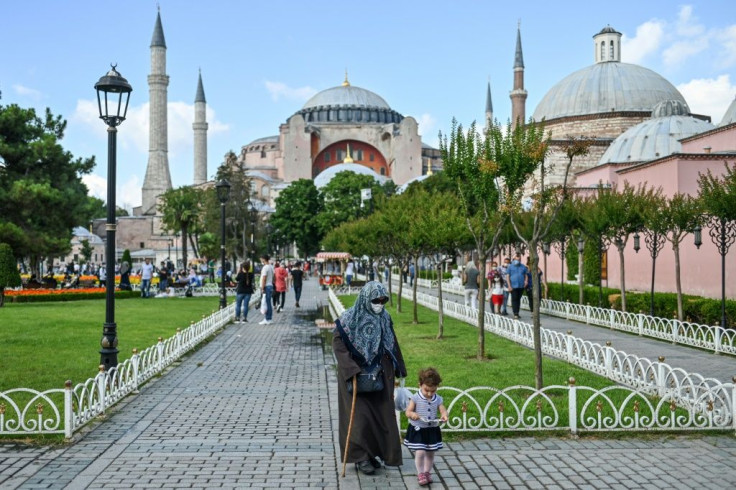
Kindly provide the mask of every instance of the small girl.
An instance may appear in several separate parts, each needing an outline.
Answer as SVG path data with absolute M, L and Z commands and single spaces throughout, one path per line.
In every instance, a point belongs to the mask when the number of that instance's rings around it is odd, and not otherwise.
M 436 394 L 437 389 L 441 382 L 441 378 L 436 369 L 430 367 L 419 372 L 419 382 L 420 390 L 411 397 L 405 413 L 410 422 L 404 443 L 408 448 L 415 451 L 415 464 L 417 469 L 419 485 L 424 486 L 432 482 L 431 474 L 434 458 L 434 452 L 443 447 L 439 423 L 448 421 L 448 415 L 441 396 Z M 441 416 L 437 419 L 438 409 Z

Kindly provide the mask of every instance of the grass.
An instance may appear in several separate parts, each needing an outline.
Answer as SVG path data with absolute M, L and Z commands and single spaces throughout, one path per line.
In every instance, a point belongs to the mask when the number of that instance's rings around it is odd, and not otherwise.
M 105 315 L 105 299 L 68 302 L 7 304 L 0 311 L 0 391 L 21 387 L 42 390 L 53 388 L 63 388 L 65 380 L 70 379 L 76 384 L 94 376 L 98 372 L 100 343 Z M 136 347 L 140 351 L 156 343 L 159 337 L 167 338 L 175 334 L 178 327 L 183 329 L 218 307 L 218 297 L 196 297 L 192 298 L 142 299 L 129 299 L 115 302 L 115 316 L 120 352 L 118 356 L 119 363 L 132 356 L 132 349 Z

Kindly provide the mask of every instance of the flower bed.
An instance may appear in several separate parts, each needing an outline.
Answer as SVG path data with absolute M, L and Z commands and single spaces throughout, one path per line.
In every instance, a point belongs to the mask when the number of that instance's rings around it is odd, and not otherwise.
M 106 293 L 105 289 L 99 288 L 80 288 L 76 289 L 41 289 L 19 290 L 5 290 L 5 296 L 8 301 L 16 303 L 58 301 L 72 301 L 88 299 L 104 299 Z M 124 291 L 116 290 L 115 297 L 120 298 L 139 297 L 141 293 L 134 291 Z

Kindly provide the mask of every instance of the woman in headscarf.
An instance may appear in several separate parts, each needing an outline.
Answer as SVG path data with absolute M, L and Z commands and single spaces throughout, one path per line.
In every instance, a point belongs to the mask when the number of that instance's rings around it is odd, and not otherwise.
M 381 464 L 378 457 L 387 465 L 398 466 L 402 464 L 400 436 L 396 422 L 393 395 L 395 377 L 406 378 L 406 370 L 401 352 L 394 332 L 392 320 L 384 308 L 389 294 L 380 282 L 370 281 L 362 288 L 354 306 L 345 311 L 337 321 L 333 337 L 333 349 L 338 363 L 339 427 L 340 455 L 344 458 L 346 441 L 353 397 L 347 390 L 348 383 L 352 384 L 355 375 L 378 364 L 382 366 L 383 390 L 374 392 L 358 393 L 356 397 L 352 429 L 350 436 L 347 462 L 356 464 L 356 469 L 366 474 L 372 474 Z

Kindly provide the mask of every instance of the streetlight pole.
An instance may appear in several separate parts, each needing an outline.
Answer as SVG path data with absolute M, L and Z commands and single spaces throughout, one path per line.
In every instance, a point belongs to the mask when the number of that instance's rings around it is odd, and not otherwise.
M 729 221 L 721 217 L 711 216 L 709 226 L 709 235 L 712 241 L 716 246 L 721 257 L 721 297 L 721 327 L 726 330 L 727 327 L 725 284 L 725 259 L 729 249 L 736 239 L 736 221 Z
M 103 326 L 103 335 L 101 340 L 100 361 L 106 371 L 118 365 L 118 348 L 117 327 L 114 314 L 115 271 L 116 217 L 116 144 L 117 128 L 125 119 L 132 87 L 116 70 L 116 66 L 112 65 L 110 71 L 95 84 L 97 95 L 100 118 L 107 124 L 108 138 L 107 200 L 106 243 L 106 266 L 107 270 L 106 293 L 106 309 L 105 322 Z M 123 97 L 125 102 L 123 107 Z
M 225 226 L 226 204 L 229 198 L 230 188 L 230 184 L 226 179 L 222 179 L 217 182 L 216 187 L 217 196 L 221 206 L 221 281 L 220 304 L 219 302 L 220 309 L 224 309 L 227 305 L 225 280 L 226 276 L 225 263 L 226 259 L 225 250 L 225 236 L 226 230 Z
M 645 229 L 644 231 L 645 239 L 645 244 L 649 252 L 652 259 L 652 274 L 650 296 L 650 316 L 654 316 L 654 290 L 655 276 L 656 258 L 664 246 L 665 242 L 663 238 L 658 232 Z

